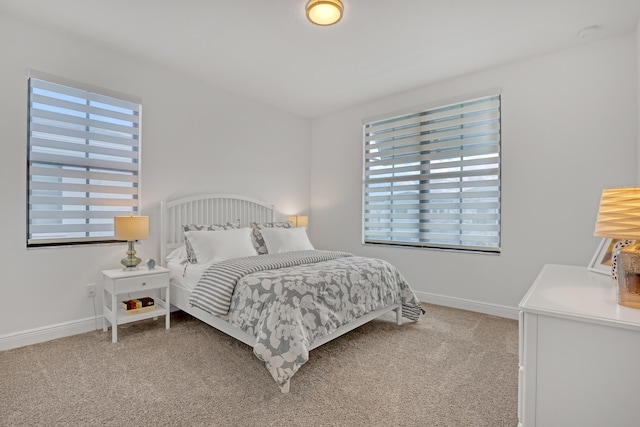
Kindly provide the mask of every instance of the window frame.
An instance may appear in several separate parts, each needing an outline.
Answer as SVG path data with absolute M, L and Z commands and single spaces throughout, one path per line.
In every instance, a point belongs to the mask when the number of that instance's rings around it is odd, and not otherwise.
M 502 138 L 501 134 L 502 108 L 501 89 L 495 88 L 489 90 L 369 118 L 363 119 L 362 176 L 362 216 L 361 243 L 365 245 L 377 245 L 499 254 L 501 250 L 502 226 Z M 482 213 L 480 201 L 468 203 L 474 197 L 460 197 L 457 208 L 440 208 L 443 219 L 436 219 L 438 206 L 434 202 L 439 196 L 450 200 L 452 194 L 471 195 L 475 188 L 483 195 L 494 202 L 486 205 L 487 213 Z M 497 127 L 486 132 L 486 142 L 476 145 L 483 149 L 473 151 L 465 149 L 464 138 L 470 141 L 471 133 L 464 125 L 495 122 Z M 482 106 L 483 99 L 498 105 L 485 110 L 494 112 L 490 121 L 479 115 L 475 122 L 467 113 L 458 116 L 458 125 L 447 117 L 456 117 L 455 110 L 476 103 Z M 449 160 L 459 157 L 454 153 L 460 153 L 458 164 L 458 186 L 428 170 L 444 171 Z M 461 129 L 459 139 L 450 137 L 452 148 L 441 148 L 447 144 L 444 130 Z M 492 179 L 480 175 L 486 166 L 486 171 L 493 170 Z M 456 209 L 460 218 L 456 226 L 452 218 Z M 399 204 L 398 209 L 391 207 L 394 203 Z M 375 192 L 375 185 L 379 185 L 380 191 Z M 439 234 L 432 230 L 446 230 Z M 465 172 L 475 176 L 465 177 Z M 443 124 L 437 123 L 440 116 Z M 398 201 L 407 201 L 402 206 Z M 451 171 L 452 179 L 457 175 Z
M 142 100 L 138 97 L 29 69 L 27 80 L 27 149 L 26 248 L 84 245 L 116 242 L 112 217 L 119 215 L 141 215 L 141 196 Z

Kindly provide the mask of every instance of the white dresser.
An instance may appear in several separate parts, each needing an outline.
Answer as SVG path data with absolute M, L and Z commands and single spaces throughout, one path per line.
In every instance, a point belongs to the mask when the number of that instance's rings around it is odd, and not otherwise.
M 616 291 L 609 276 L 591 272 L 585 267 L 546 264 L 520 304 L 520 325 L 518 419 L 521 427 L 597 427 L 610 426 L 615 427 L 640 426 L 640 310 L 619 306 L 616 302 Z

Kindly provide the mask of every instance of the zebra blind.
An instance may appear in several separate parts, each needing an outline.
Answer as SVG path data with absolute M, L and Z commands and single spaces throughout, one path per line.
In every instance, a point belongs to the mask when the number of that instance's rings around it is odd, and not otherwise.
M 498 90 L 458 102 L 364 123 L 363 238 L 364 243 L 494 252 L 500 252 L 501 155 L 500 120 L 501 99 Z
M 28 141 L 28 246 L 87 243 L 114 240 L 113 216 L 138 213 L 139 207 L 139 170 L 140 100 L 126 95 L 112 94 L 106 91 L 31 72 L 29 80 Z

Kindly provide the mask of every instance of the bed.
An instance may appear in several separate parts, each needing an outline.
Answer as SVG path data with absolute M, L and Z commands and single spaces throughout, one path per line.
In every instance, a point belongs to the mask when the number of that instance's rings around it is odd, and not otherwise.
M 409 285 L 394 267 L 382 260 L 359 257 L 343 252 L 315 250 L 308 241 L 304 228 L 294 229 L 289 221 L 276 221 L 274 206 L 255 199 L 233 194 L 205 194 L 161 202 L 161 261 L 171 272 L 170 293 L 173 306 L 252 347 L 256 356 L 262 360 L 283 393 L 290 391 L 290 378 L 308 359 L 308 352 L 382 315 L 394 311 L 397 325 L 401 325 L 403 317 L 416 321 L 424 312 Z M 220 259 L 212 255 L 211 246 L 227 254 Z M 254 252 L 249 253 L 245 241 L 249 237 Z M 266 254 L 266 242 L 272 250 Z

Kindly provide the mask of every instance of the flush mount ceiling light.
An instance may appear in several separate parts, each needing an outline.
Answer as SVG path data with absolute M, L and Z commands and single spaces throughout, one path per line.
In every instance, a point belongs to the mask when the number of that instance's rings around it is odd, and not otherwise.
M 306 6 L 306 16 L 314 24 L 322 26 L 328 26 L 337 23 L 342 17 L 344 7 L 342 2 L 339 0 L 309 0 Z

